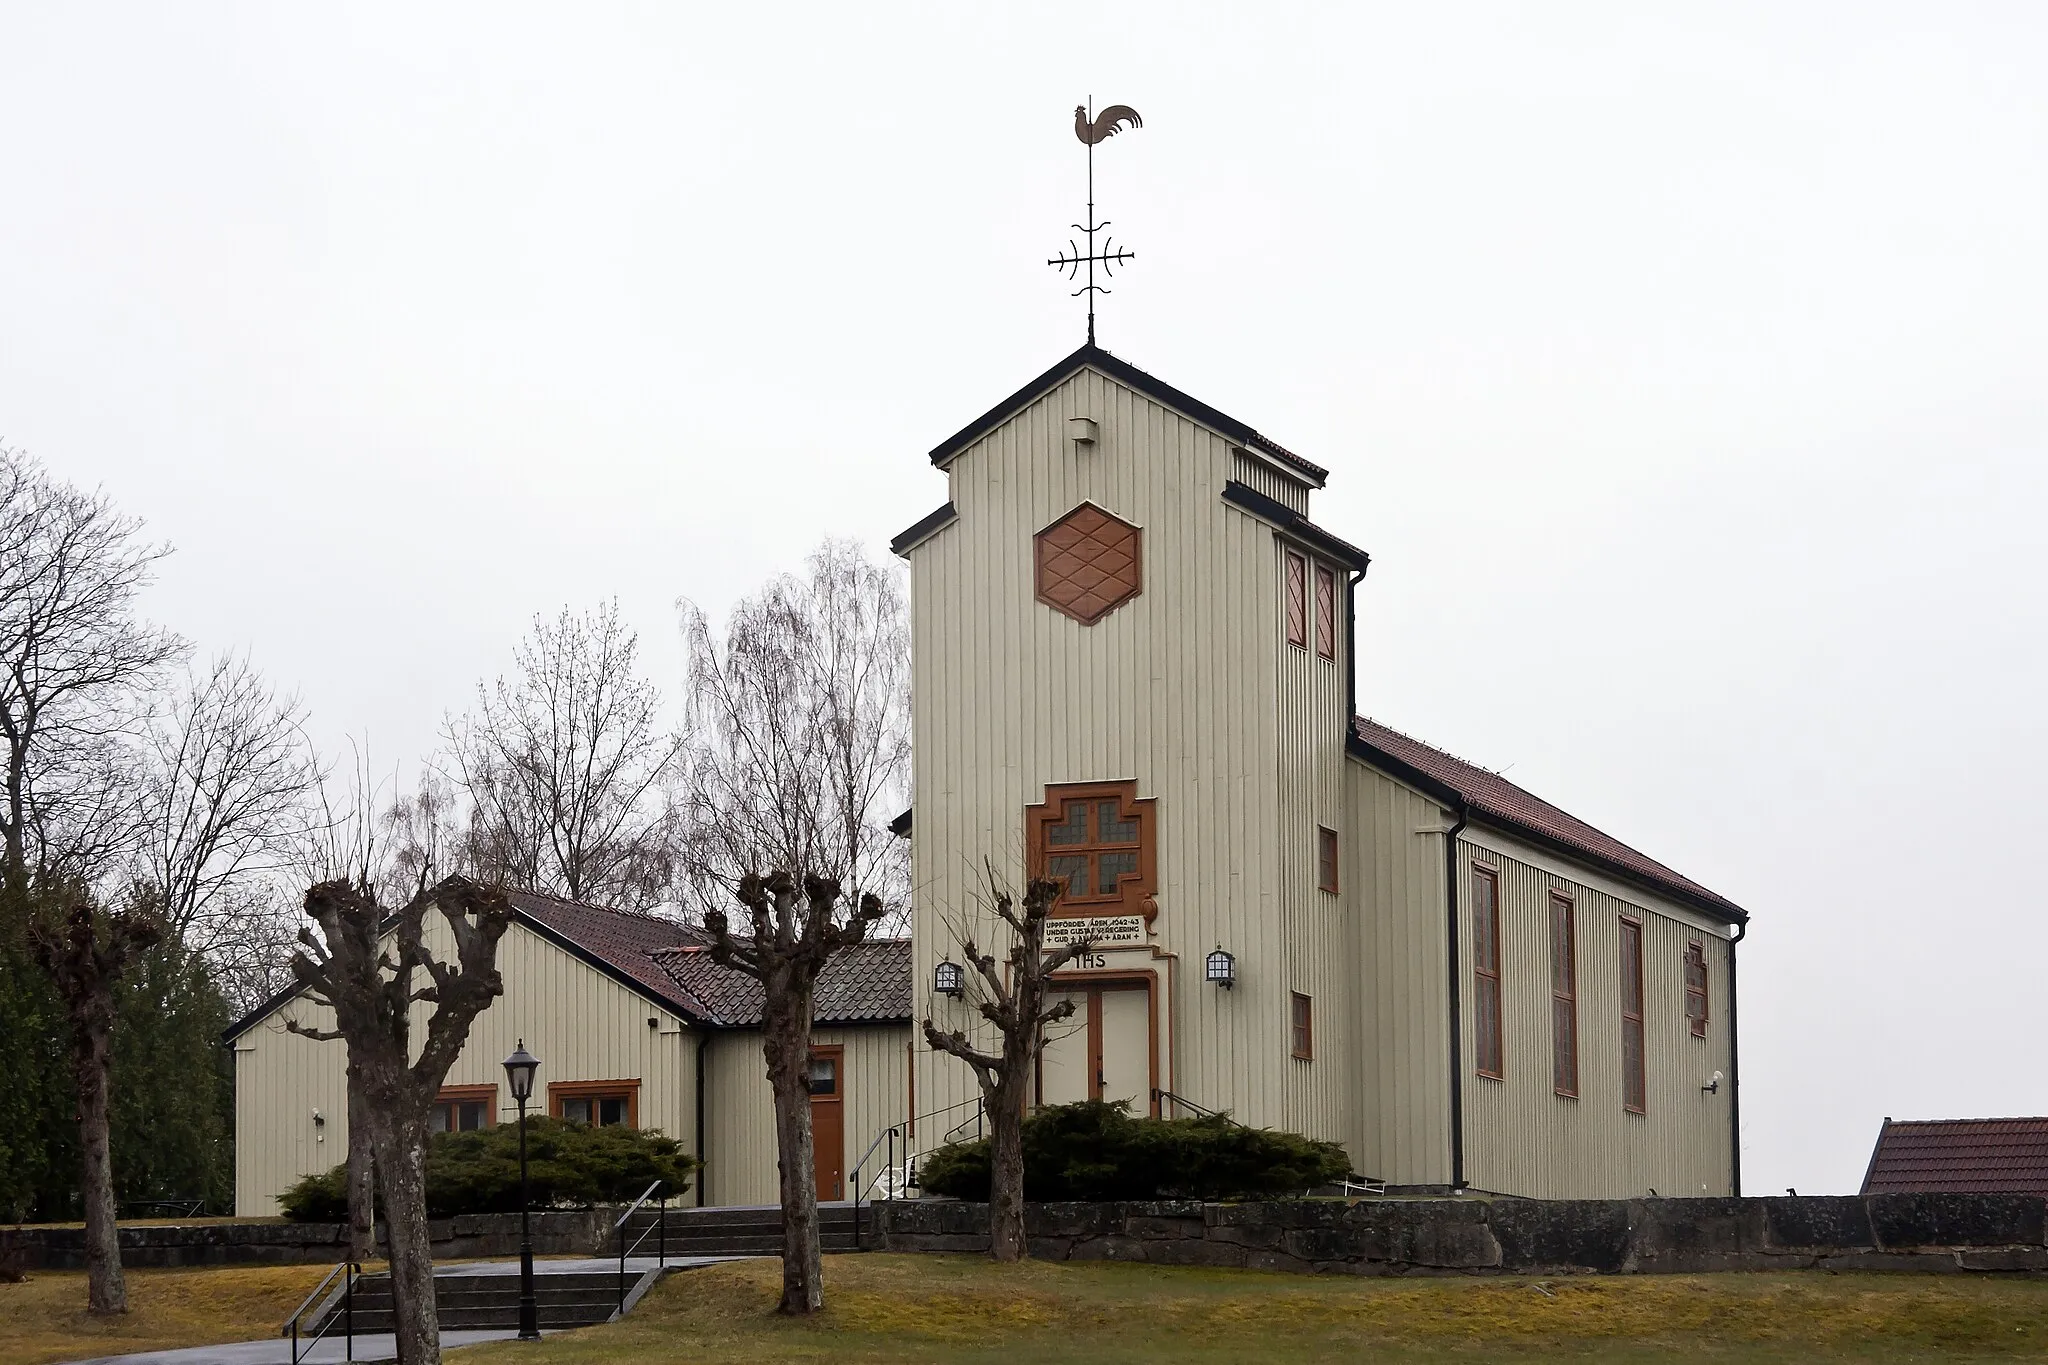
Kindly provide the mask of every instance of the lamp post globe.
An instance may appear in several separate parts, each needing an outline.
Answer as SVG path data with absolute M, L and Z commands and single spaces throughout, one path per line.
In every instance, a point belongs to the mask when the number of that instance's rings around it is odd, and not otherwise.
M 540 1061 L 527 1051 L 521 1038 L 514 1052 L 503 1063 L 510 1090 L 518 1108 L 519 1140 L 521 1237 L 521 1283 L 518 1340 L 540 1340 L 530 1230 L 527 1173 L 526 1112 Z

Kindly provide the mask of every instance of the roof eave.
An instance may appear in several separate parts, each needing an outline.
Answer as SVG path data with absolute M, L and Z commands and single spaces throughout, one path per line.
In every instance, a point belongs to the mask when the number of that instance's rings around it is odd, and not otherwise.
M 1675 884 L 1658 881 L 1617 861 L 1565 841 L 1493 809 L 1476 806 L 1463 793 L 1357 734 L 1355 728 L 1347 737 L 1347 752 L 1460 811 L 1476 823 L 1495 828 L 1642 890 L 1671 900 L 1726 924 L 1747 924 L 1750 914 L 1738 906 Z

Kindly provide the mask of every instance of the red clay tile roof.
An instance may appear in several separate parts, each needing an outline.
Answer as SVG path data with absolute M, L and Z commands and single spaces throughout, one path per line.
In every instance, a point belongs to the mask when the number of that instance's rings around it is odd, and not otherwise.
M 906 1022 L 912 1017 L 911 944 L 907 938 L 866 941 L 842 950 L 832 958 L 819 978 L 814 1003 L 814 1023 L 821 1025 L 839 1023 Z M 712 1023 L 735 1027 L 759 1026 L 765 997 L 758 981 L 712 962 L 707 948 L 693 947 L 656 953 L 652 960 L 670 976 L 674 987 L 703 1002 Z
M 671 919 L 601 909 L 537 893 L 510 890 L 507 894 L 516 911 L 568 944 L 675 1009 L 695 1018 L 705 1018 L 703 1005 L 679 990 L 675 981 L 656 966 L 651 953 L 705 942 L 701 933 Z
M 2011 1193 L 2048 1196 L 2048 1117 L 1977 1120 L 1886 1121 L 1878 1137 L 1862 1189 L 1863 1194 L 1928 1192 Z
M 1356 716 L 1354 723 L 1357 740 L 1373 755 L 1391 761 L 1392 768 L 1408 768 L 1455 793 L 1476 816 L 1588 860 L 1592 864 L 1666 892 L 1687 903 L 1736 923 L 1747 919 L 1747 913 L 1737 905 L 1499 776 L 1369 719 Z

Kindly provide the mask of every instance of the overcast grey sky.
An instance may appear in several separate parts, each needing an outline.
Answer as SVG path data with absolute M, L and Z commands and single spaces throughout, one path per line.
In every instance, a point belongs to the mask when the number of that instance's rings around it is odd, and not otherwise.
M 1139 258 L 1101 309 L 1104 345 L 1332 469 L 1316 518 L 1375 555 L 1361 598 L 1361 705 L 1386 722 L 1496 769 L 1753 909 L 1742 974 L 1744 1158 L 1749 1189 L 1853 1190 L 1881 1118 L 2048 1113 L 2042 996 L 2048 591 L 2040 563 L 2048 438 L 2048 5 L 1033 5 L 53 5 L 0 3 L 0 439 L 116 496 L 176 546 L 150 607 L 206 650 L 241 648 L 308 700 L 324 744 L 366 734 L 380 764 L 414 760 L 537 613 L 618 596 L 673 695 L 678 595 L 719 608 L 833 533 L 880 544 L 944 498 L 924 451 L 1081 341 L 1081 312 L 1043 263 L 1082 211 L 1076 102 L 1135 104 L 1146 124 L 1100 149 L 1099 200 Z

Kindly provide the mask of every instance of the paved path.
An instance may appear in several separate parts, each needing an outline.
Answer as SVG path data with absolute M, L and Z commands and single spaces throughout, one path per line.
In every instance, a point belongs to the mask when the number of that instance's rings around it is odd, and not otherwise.
M 69 1365 L 291 1365 L 291 1342 L 288 1336 L 261 1340 L 92 1358 Z M 535 1260 L 535 1275 L 601 1272 L 616 1272 L 620 1263 L 615 1257 Z M 461 1263 L 436 1267 L 436 1279 L 517 1274 L 518 1262 L 514 1260 Z M 356 1335 L 351 1356 L 356 1361 L 379 1361 L 396 1359 L 395 1338 L 391 1333 Z M 444 1348 L 517 1338 L 516 1330 L 444 1330 L 440 1342 Z M 300 1365 L 337 1365 L 350 1357 L 343 1340 L 329 1338 L 302 1352 Z M 670 1270 L 693 1268 L 741 1258 L 720 1256 L 668 1257 L 666 1264 Z M 633 1257 L 626 1261 L 628 1276 L 636 1277 L 659 1268 L 657 1257 Z
M 94 1358 L 74 1365 L 190 1365 L 288 1365 L 292 1358 L 290 1338 L 272 1338 L 256 1341 Z M 379 1361 L 396 1359 L 395 1336 L 389 1334 L 359 1335 L 353 1341 L 354 1361 Z M 444 1348 L 517 1338 L 515 1330 L 462 1330 L 442 1332 L 441 1343 Z M 333 1365 L 348 1358 L 343 1340 L 324 1340 L 300 1356 L 302 1364 Z

